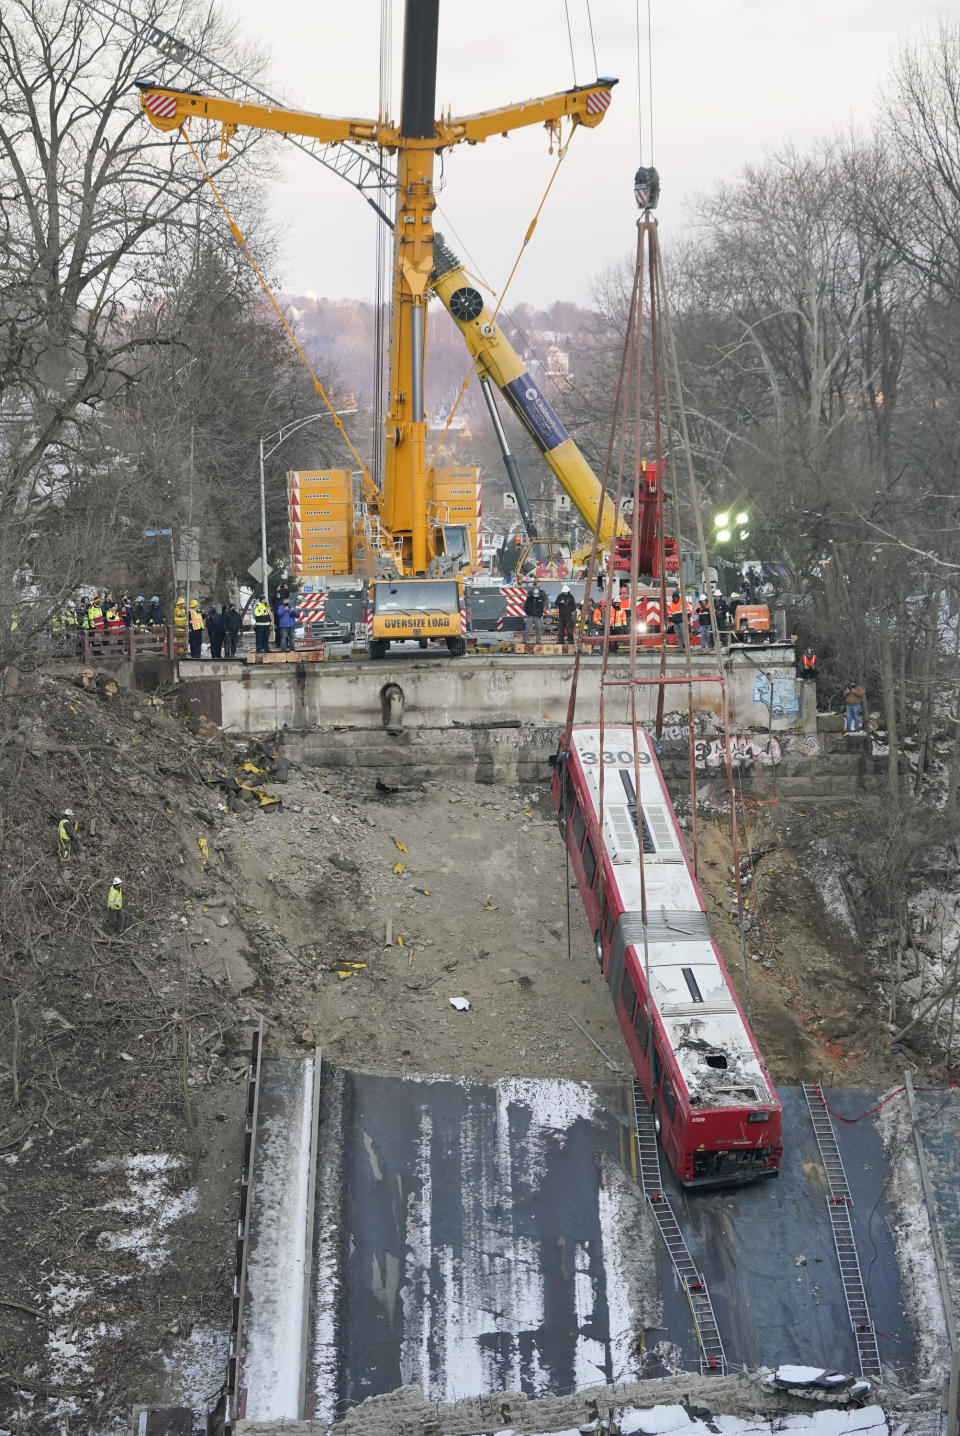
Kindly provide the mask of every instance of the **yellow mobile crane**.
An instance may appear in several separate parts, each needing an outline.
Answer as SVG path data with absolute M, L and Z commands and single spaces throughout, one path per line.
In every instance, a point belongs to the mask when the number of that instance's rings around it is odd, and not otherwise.
M 486 403 L 530 541 L 536 540 L 525 495 L 498 416 L 491 383 L 495 384 L 530 435 L 592 534 L 599 527 L 599 549 L 612 550 L 616 538 L 629 541 L 630 529 L 622 516 L 618 515 L 593 470 L 498 325 L 489 308 L 442 237 L 436 235 L 433 289 L 459 328 L 474 359 Z M 517 573 L 525 555 L 533 545 L 531 541 L 518 559 Z M 543 540 L 548 547 L 556 541 Z
M 363 473 L 364 498 L 374 522 L 374 563 L 380 575 L 372 579 L 368 603 L 368 639 L 371 656 L 382 656 L 391 641 L 409 637 L 445 639 L 454 655 L 466 651 L 462 620 L 462 579 L 435 576 L 449 566 L 445 525 L 432 521 L 427 503 L 426 422 L 424 399 L 426 312 L 434 264 L 434 166 L 436 154 L 458 143 L 475 144 L 537 122 L 560 144 L 562 120 L 592 128 L 603 121 L 616 80 L 602 77 L 592 84 L 502 108 L 460 117 L 434 116 L 439 0 L 407 0 L 403 49 L 403 78 L 400 122 L 330 117 L 287 109 L 281 106 L 169 88 L 148 80 L 139 81 L 142 109 L 151 123 L 161 130 L 177 131 L 192 118 L 220 122 L 222 149 L 240 126 L 260 128 L 325 144 L 375 147 L 397 157 L 389 384 L 382 491 Z

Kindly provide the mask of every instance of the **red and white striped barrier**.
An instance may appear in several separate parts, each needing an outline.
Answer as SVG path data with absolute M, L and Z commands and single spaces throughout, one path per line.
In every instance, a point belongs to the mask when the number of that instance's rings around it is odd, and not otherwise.
M 497 630 L 502 631 L 504 617 L 524 618 L 524 605 L 526 597 L 525 589 L 516 585 L 501 586 L 499 591 L 505 602 L 505 614 L 500 617 L 497 622 Z
M 297 605 L 301 618 L 305 622 L 319 622 L 325 618 L 325 608 L 326 594 L 322 592 L 302 594 L 297 601 Z

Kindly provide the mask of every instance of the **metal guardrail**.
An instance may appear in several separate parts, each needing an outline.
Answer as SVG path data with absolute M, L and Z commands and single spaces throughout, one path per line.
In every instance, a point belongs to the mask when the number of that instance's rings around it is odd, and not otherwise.
M 235 1268 L 223 1431 L 226 1436 L 233 1436 L 236 1421 L 244 1415 L 244 1396 L 242 1382 L 242 1347 L 243 1311 L 246 1293 L 247 1263 L 247 1239 L 250 1215 L 250 1200 L 254 1177 L 264 1029 L 264 1021 L 261 1017 L 251 1043 L 251 1059 L 248 1071 L 243 1160 L 240 1191 L 240 1205 L 235 1248 Z
M 175 652 L 174 628 L 171 624 L 161 627 L 130 627 L 118 632 L 84 629 L 78 631 L 78 645 L 74 648 L 71 636 L 63 635 L 64 652 L 60 655 L 64 661 L 75 661 L 79 656 L 86 665 L 105 660 L 123 660 L 135 662 L 137 657 L 148 656 L 172 657 Z

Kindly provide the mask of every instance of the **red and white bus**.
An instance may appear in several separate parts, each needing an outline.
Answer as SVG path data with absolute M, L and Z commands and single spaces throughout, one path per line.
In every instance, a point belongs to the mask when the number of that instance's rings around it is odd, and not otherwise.
M 633 732 L 629 725 L 605 725 L 602 752 L 598 726 L 574 726 L 568 751 L 554 757 L 553 795 L 594 939 L 596 958 L 607 981 L 630 1056 L 655 1119 L 663 1152 L 684 1187 L 718 1186 L 777 1175 L 782 1153 L 782 1109 L 711 933 L 701 895 L 690 866 L 649 735 L 638 728 L 644 871 L 647 909 L 646 946 L 642 918 Z M 601 765 L 604 773 L 603 834 L 599 831 Z

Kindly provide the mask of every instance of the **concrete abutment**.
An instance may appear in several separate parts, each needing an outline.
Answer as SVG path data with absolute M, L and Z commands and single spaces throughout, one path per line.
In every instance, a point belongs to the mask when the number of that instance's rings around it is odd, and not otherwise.
M 486 783 L 544 780 L 565 719 L 574 666 L 569 658 L 544 655 L 485 655 L 456 659 L 398 654 L 377 662 L 353 659 L 250 666 L 227 662 L 180 663 L 180 705 L 195 717 L 205 716 L 230 735 L 258 737 L 276 733 L 293 760 L 329 768 L 366 768 L 384 777 L 401 773 L 412 782 L 446 775 Z M 772 786 L 782 797 L 841 798 L 882 786 L 882 764 L 870 757 L 869 739 L 846 739 L 828 723 L 825 732 L 818 721 L 815 685 L 796 678 L 792 647 L 780 645 L 773 649 L 735 649 L 726 663 L 726 688 L 738 782 L 748 791 Z M 724 752 L 719 732 L 723 698 L 708 661 L 693 660 L 694 750 L 698 774 L 705 780 L 723 778 Z M 689 725 L 686 684 L 671 682 L 665 690 L 662 762 L 666 776 L 677 792 L 689 788 Z M 627 659 L 613 657 L 608 668 L 605 707 L 606 723 L 627 722 L 631 703 Z M 601 661 L 591 657 L 582 661 L 578 681 L 577 721 L 597 720 L 601 687 Z M 659 659 L 638 665 L 637 713 L 652 731 L 657 712 Z M 683 667 L 668 666 L 667 678 L 683 677 Z

